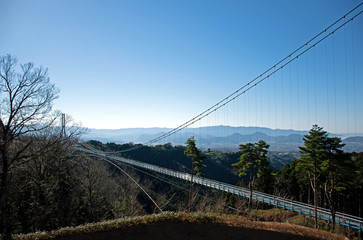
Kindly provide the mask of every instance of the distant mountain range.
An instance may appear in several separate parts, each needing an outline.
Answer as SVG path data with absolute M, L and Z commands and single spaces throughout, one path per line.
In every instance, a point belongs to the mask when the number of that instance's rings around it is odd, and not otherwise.
M 195 137 L 198 147 L 204 150 L 208 149 L 226 151 L 237 151 L 239 145 L 249 142 L 256 142 L 260 140 L 266 141 L 270 146 L 270 151 L 279 151 L 283 152 L 292 151 L 299 151 L 298 147 L 303 145 L 303 136 L 309 133 L 308 131 L 286 130 L 257 127 L 242 127 L 220 126 L 210 126 L 212 127 L 189 128 L 175 134 L 162 140 L 157 144 L 171 143 L 175 145 L 185 144 L 186 140 L 191 136 Z M 89 129 L 83 137 L 83 140 L 97 140 L 104 143 L 111 142 L 120 144 L 129 142 L 138 143 L 145 143 L 170 131 L 172 128 L 129 128 L 127 129 Z M 342 140 L 346 145 L 343 150 L 350 152 L 363 152 L 363 136 L 358 136 L 343 138 L 342 136 L 330 134 L 329 136 L 335 136 L 342 137 Z

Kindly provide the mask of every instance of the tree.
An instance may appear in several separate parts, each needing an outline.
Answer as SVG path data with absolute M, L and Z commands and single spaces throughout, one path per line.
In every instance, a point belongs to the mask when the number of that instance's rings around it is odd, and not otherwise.
M 346 188 L 342 185 L 342 181 L 336 181 L 338 180 L 342 180 L 345 176 L 349 175 L 351 168 L 347 169 L 346 163 L 350 158 L 349 154 L 344 153 L 341 149 L 346 144 L 342 144 L 340 138 L 336 137 L 331 138 L 327 137 L 325 144 L 326 154 L 326 158 L 323 163 L 323 172 L 326 178 L 324 186 L 324 190 L 326 198 L 328 202 L 332 217 L 332 229 L 335 230 L 335 212 L 336 214 L 335 205 L 335 190 L 340 191 Z
M 309 135 L 305 135 L 304 142 L 305 147 L 300 147 L 300 152 L 302 155 L 297 164 L 297 168 L 303 168 L 309 177 L 311 188 L 312 186 L 314 197 L 314 204 L 315 226 L 317 228 L 317 208 L 319 180 L 322 178 L 324 193 L 329 206 L 332 218 L 332 228 L 334 231 L 335 225 L 335 216 L 336 210 L 335 197 L 335 193 L 350 188 L 349 185 L 354 177 L 352 174 L 353 164 L 350 154 L 344 153 L 341 149 L 346 145 L 341 143 L 341 139 L 337 137 L 329 137 L 327 132 L 317 125 L 313 125 L 312 129 L 309 131 Z
M 354 183 L 355 192 L 357 192 L 357 196 L 356 199 L 358 199 L 358 216 L 362 218 L 362 205 L 361 201 L 362 197 L 363 181 L 363 152 L 362 152 L 358 154 L 357 154 L 354 164 L 355 174 Z
M 74 151 L 71 144 L 67 144 L 63 142 L 59 142 L 58 144 L 54 144 L 52 150 L 17 167 L 12 169 L 9 181 L 9 193 L 7 210 L 11 220 L 12 232 L 22 233 L 55 229 L 61 227 L 68 226 L 74 223 L 73 218 L 75 207 L 75 197 L 79 194 L 77 176 L 74 170 L 78 163 L 70 156 Z M 37 145 L 33 145 L 34 148 L 40 148 L 39 144 L 47 144 L 39 141 Z
M 317 229 L 318 218 L 317 214 L 318 200 L 318 196 L 319 178 L 325 174 L 326 180 L 324 189 L 333 218 L 335 217 L 335 210 L 333 200 L 333 195 L 335 188 L 335 177 L 338 170 L 337 167 L 338 161 L 342 154 L 341 148 L 345 145 L 341 143 L 340 138 L 329 138 L 327 132 L 317 125 L 313 125 L 308 135 L 304 135 L 304 143 L 305 147 L 300 147 L 301 158 L 299 160 L 297 165 L 298 169 L 303 168 L 309 177 L 311 188 L 313 189 L 314 199 L 314 204 L 315 226 Z M 335 222 L 335 219 L 333 219 L 333 226 Z M 327 188 L 330 183 L 330 189 Z
M 318 201 L 317 196 L 318 184 L 317 182 L 321 172 L 321 167 L 323 162 L 326 157 L 325 145 L 327 137 L 327 132 L 322 130 L 323 128 L 317 125 L 313 125 L 312 129 L 310 130 L 308 135 L 305 135 L 303 139 L 305 147 L 299 147 L 301 155 L 302 155 L 298 164 L 298 168 L 303 168 L 306 172 L 309 178 L 311 186 L 313 190 L 314 200 L 315 227 L 317 228 L 317 205 Z
M 51 114 L 53 101 L 58 97 L 58 91 L 55 86 L 51 84 L 47 72 L 43 67 L 35 68 L 32 63 L 23 64 L 17 67 L 17 59 L 9 54 L 0 58 L 0 150 L 1 172 L 0 197 L 0 222 L 1 232 L 4 238 L 9 238 L 11 231 L 6 209 L 8 204 L 9 181 L 10 173 L 13 169 L 51 150 L 53 145 L 61 140 L 60 134 L 54 127 L 57 117 Z M 39 147 L 34 147 L 40 140 L 47 144 L 38 144 Z
M 192 202 L 192 191 L 194 170 L 196 172 L 196 176 L 201 177 L 203 176 L 203 173 L 201 172 L 201 168 L 207 166 L 203 163 L 206 158 L 205 156 L 201 155 L 201 151 L 196 147 L 194 136 L 193 136 L 189 138 L 188 138 L 186 143 L 187 145 L 184 154 L 192 158 L 191 178 L 190 188 L 189 199 L 189 211 L 191 210 Z
M 249 187 L 250 195 L 248 205 L 248 210 L 251 211 L 251 204 L 254 186 L 256 178 L 261 176 L 265 170 L 269 167 L 269 163 L 266 155 L 268 151 L 269 145 L 261 139 L 258 143 L 253 143 L 241 144 L 239 148 L 240 152 L 242 153 L 237 162 L 231 165 L 238 168 L 238 175 L 241 177 L 245 176 L 249 171 Z

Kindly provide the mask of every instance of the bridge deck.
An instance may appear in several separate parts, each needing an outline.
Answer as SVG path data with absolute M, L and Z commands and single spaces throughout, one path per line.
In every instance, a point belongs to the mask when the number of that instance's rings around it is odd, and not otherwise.
M 253 191 L 252 199 L 275 206 L 290 210 L 310 216 L 314 216 L 314 206 L 312 205 L 268 194 L 256 191 Z M 177 171 L 142 162 L 106 154 L 101 152 L 97 152 L 82 148 L 77 148 L 78 150 L 103 157 L 146 169 L 170 176 L 189 181 L 192 179 L 190 174 Z M 210 179 L 193 176 L 193 182 L 204 186 L 248 198 L 250 197 L 248 189 Z M 363 231 L 363 223 L 362 218 L 355 216 L 345 214 L 340 212 L 336 212 L 336 223 Z M 319 207 L 317 211 L 317 217 L 331 222 L 332 220 L 331 214 L 329 210 L 324 208 Z

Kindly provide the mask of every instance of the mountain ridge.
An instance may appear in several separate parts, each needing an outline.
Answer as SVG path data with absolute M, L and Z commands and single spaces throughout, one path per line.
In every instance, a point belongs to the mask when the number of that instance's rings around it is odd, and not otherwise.
M 238 151 L 239 144 L 244 144 L 248 142 L 256 142 L 262 139 L 270 145 L 270 150 L 275 151 L 299 151 L 298 147 L 303 145 L 303 139 L 304 135 L 308 134 L 308 131 L 295 130 L 291 129 L 272 129 L 264 127 L 245 127 L 243 126 L 237 127 L 218 125 L 220 126 L 214 126 L 194 128 L 187 128 L 170 136 L 165 138 L 156 144 L 164 144 L 169 142 L 175 145 L 184 145 L 188 137 L 194 136 L 197 142 L 198 147 L 204 150 L 210 149 L 224 151 Z M 124 128 L 122 129 L 89 129 L 87 133 L 83 136 L 83 140 L 96 140 L 104 143 L 111 142 L 121 144 L 130 142 L 137 143 L 145 143 L 158 137 L 174 129 L 171 128 Z M 341 137 L 342 141 L 345 145 L 344 150 L 350 152 L 363 152 L 363 137 L 359 136 L 355 136 L 343 138 L 344 134 L 339 136 L 338 134 L 329 134 L 330 137 Z

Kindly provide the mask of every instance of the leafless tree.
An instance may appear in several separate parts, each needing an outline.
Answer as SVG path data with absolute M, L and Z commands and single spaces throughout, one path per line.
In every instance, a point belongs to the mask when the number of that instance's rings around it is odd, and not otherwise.
M 79 165 L 77 169 L 76 169 L 81 189 L 79 194 L 82 196 L 84 206 L 82 207 L 85 211 L 86 221 L 90 222 L 99 221 L 115 217 L 134 216 L 144 213 L 137 197 L 141 192 L 138 186 L 127 176 L 120 172 L 102 158 L 81 154 L 77 154 Z M 130 168 L 125 170 L 132 176 L 132 178 L 139 182 L 140 180 Z
M 3 238 L 10 237 L 10 232 L 7 213 L 6 212 L 8 202 L 9 184 L 9 179 L 11 171 L 18 167 L 54 150 L 54 146 L 63 141 L 65 136 L 62 136 L 59 118 L 59 114 L 52 111 L 53 102 L 58 96 L 59 90 L 51 83 L 46 69 L 42 67 L 36 68 L 32 63 L 22 64 L 18 66 L 16 58 L 10 55 L 0 57 L 0 168 L 0 225 Z M 75 136 L 75 131 L 68 136 L 68 141 Z
M 200 212 L 213 213 L 223 213 L 225 209 L 226 206 L 227 208 L 226 198 L 223 196 L 222 195 L 217 198 L 210 194 L 207 193 L 202 196 L 203 195 L 200 195 L 201 197 L 196 206 L 196 210 Z
M 75 207 L 78 191 L 78 184 L 74 170 L 78 163 L 73 156 L 74 151 L 69 142 L 66 140 L 53 145 L 52 150 L 32 160 L 22 164 L 11 171 L 8 184 L 9 186 L 8 210 L 11 217 L 12 230 L 17 232 L 20 231 L 24 233 L 58 228 L 62 226 L 69 226 L 72 222 L 72 217 Z M 44 141 L 38 141 L 29 148 L 41 148 L 43 144 L 48 144 Z
M 245 211 L 245 209 L 248 203 L 248 200 L 246 198 L 238 196 L 234 196 L 235 200 L 234 207 L 236 210 L 236 215 L 239 215 L 244 213 Z

